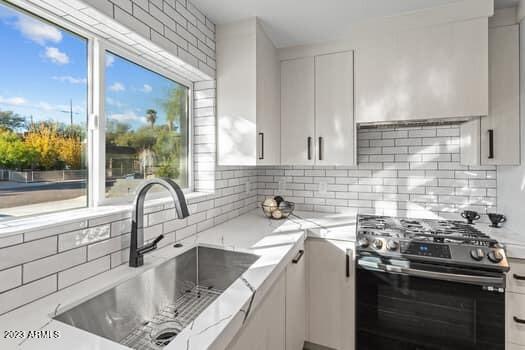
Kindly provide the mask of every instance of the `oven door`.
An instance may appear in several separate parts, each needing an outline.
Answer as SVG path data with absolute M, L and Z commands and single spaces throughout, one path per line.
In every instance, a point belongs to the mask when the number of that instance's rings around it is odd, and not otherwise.
M 475 273 L 464 270 L 459 271 L 444 267 L 429 267 L 424 264 L 411 263 L 409 267 L 371 265 L 358 260 L 356 283 L 356 322 L 357 350 L 471 350 L 478 349 L 505 350 L 505 312 L 504 273 Z

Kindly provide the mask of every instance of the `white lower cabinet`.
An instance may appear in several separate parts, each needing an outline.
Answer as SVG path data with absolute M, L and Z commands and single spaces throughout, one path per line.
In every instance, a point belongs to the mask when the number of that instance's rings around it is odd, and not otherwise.
M 297 254 L 288 266 L 286 270 L 286 350 L 302 350 L 306 336 L 306 261 L 304 245 L 301 245 Z
M 228 347 L 229 350 L 285 350 L 285 308 L 286 286 L 286 279 L 285 274 L 282 274 L 271 288 L 269 292 L 258 306 L 252 312 L 245 324 L 236 337 Z
M 345 241 L 314 239 L 308 239 L 306 244 L 307 270 L 307 285 L 306 289 L 307 299 L 307 341 L 314 344 L 339 350 L 353 350 L 355 346 L 354 326 L 355 291 L 354 258 L 354 243 Z
M 293 258 L 260 303 L 252 311 L 245 324 L 228 347 L 228 350 L 302 350 L 306 340 L 307 342 L 337 350 L 354 350 L 354 323 L 355 285 L 354 278 L 354 242 L 318 239 L 308 239 L 305 243 L 296 247 Z
M 506 350 L 525 350 L 525 260 L 517 259 L 510 259 L 509 262 L 510 266 L 510 270 L 507 274 L 506 301 Z

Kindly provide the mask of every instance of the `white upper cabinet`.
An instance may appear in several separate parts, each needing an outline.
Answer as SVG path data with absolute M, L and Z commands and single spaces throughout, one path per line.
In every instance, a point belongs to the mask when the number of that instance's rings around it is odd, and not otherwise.
M 355 165 L 354 91 L 353 68 L 353 51 L 345 52 L 281 61 L 281 159 L 283 165 Z
M 489 111 L 488 115 L 477 118 L 461 125 L 461 163 L 465 165 L 520 165 L 520 135 L 519 102 L 519 30 L 518 24 L 494 27 L 489 29 L 489 73 L 490 79 Z
M 355 165 L 355 139 L 354 121 L 353 58 L 353 52 L 346 52 L 316 56 L 315 61 L 315 125 L 317 153 L 316 165 Z
M 356 51 L 356 122 L 361 123 L 381 123 L 399 121 L 422 120 L 434 118 L 454 118 L 487 115 L 488 111 L 488 26 L 487 18 L 437 25 L 387 34 L 376 40 L 371 39 Z
M 248 20 L 217 26 L 216 41 L 217 73 L 217 139 L 218 165 L 280 165 L 280 65 L 275 48 L 255 18 Z
M 281 62 L 281 161 L 283 165 L 313 165 L 315 161 L 315 146 L 314 142 L 315 134 L 314 103 L 315 99 L 314 62 L 314 57 L 305 57 Z
M 520 133 L 519 110 L 519 29 L 518 25 L 489 28 L 489 59 L 490 90 L 489 115 L 481 118 L 481 164 L 515 165 L 520 164 Z

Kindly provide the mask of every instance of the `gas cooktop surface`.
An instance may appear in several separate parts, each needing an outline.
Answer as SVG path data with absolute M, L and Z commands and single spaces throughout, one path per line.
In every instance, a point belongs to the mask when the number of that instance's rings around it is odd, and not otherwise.
M 498 242 L 469 224 L 460 221 L 446 220 L 416 219 L 371 215 L 359 215 L 357 222 L 357 250 L 363 253 L 381 255 L 396 258 L 414 258 L 418 260 L 428 260 L 434 262 L 438 261 L 448 264 L 493 268 L 508 270 L 508 265 L 503 247 Z

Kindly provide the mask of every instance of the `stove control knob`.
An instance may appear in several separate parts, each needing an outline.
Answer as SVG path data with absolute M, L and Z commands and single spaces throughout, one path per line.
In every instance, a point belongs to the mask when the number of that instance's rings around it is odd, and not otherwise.
M 503 256 L 500 251 L 496 250 L 492 250 L 488 255 L 489 260 L 494 263 L 498 263 L 502 261 L 503 260 Z
M 358 246 L 362 248 L 367 248 L 369 246 L 369 242 L 368 238 L 364 237 L 363 237 L 358 240 Z
M 399 247 L 399 243 L 397 241 L 393 240 L 388 240 L 386 246 L 388 250 L 395 251 Z
M 379 250 L 380 249 L 383 247 L 383 241 L 379 239 L 375 239 L 373 242 L 373 247 Z
M 484 258 L 485 254 L 483 250 L 479 248 L 469 251 L 472 258 L 473 259 L 477 261 L 481 261 Z

